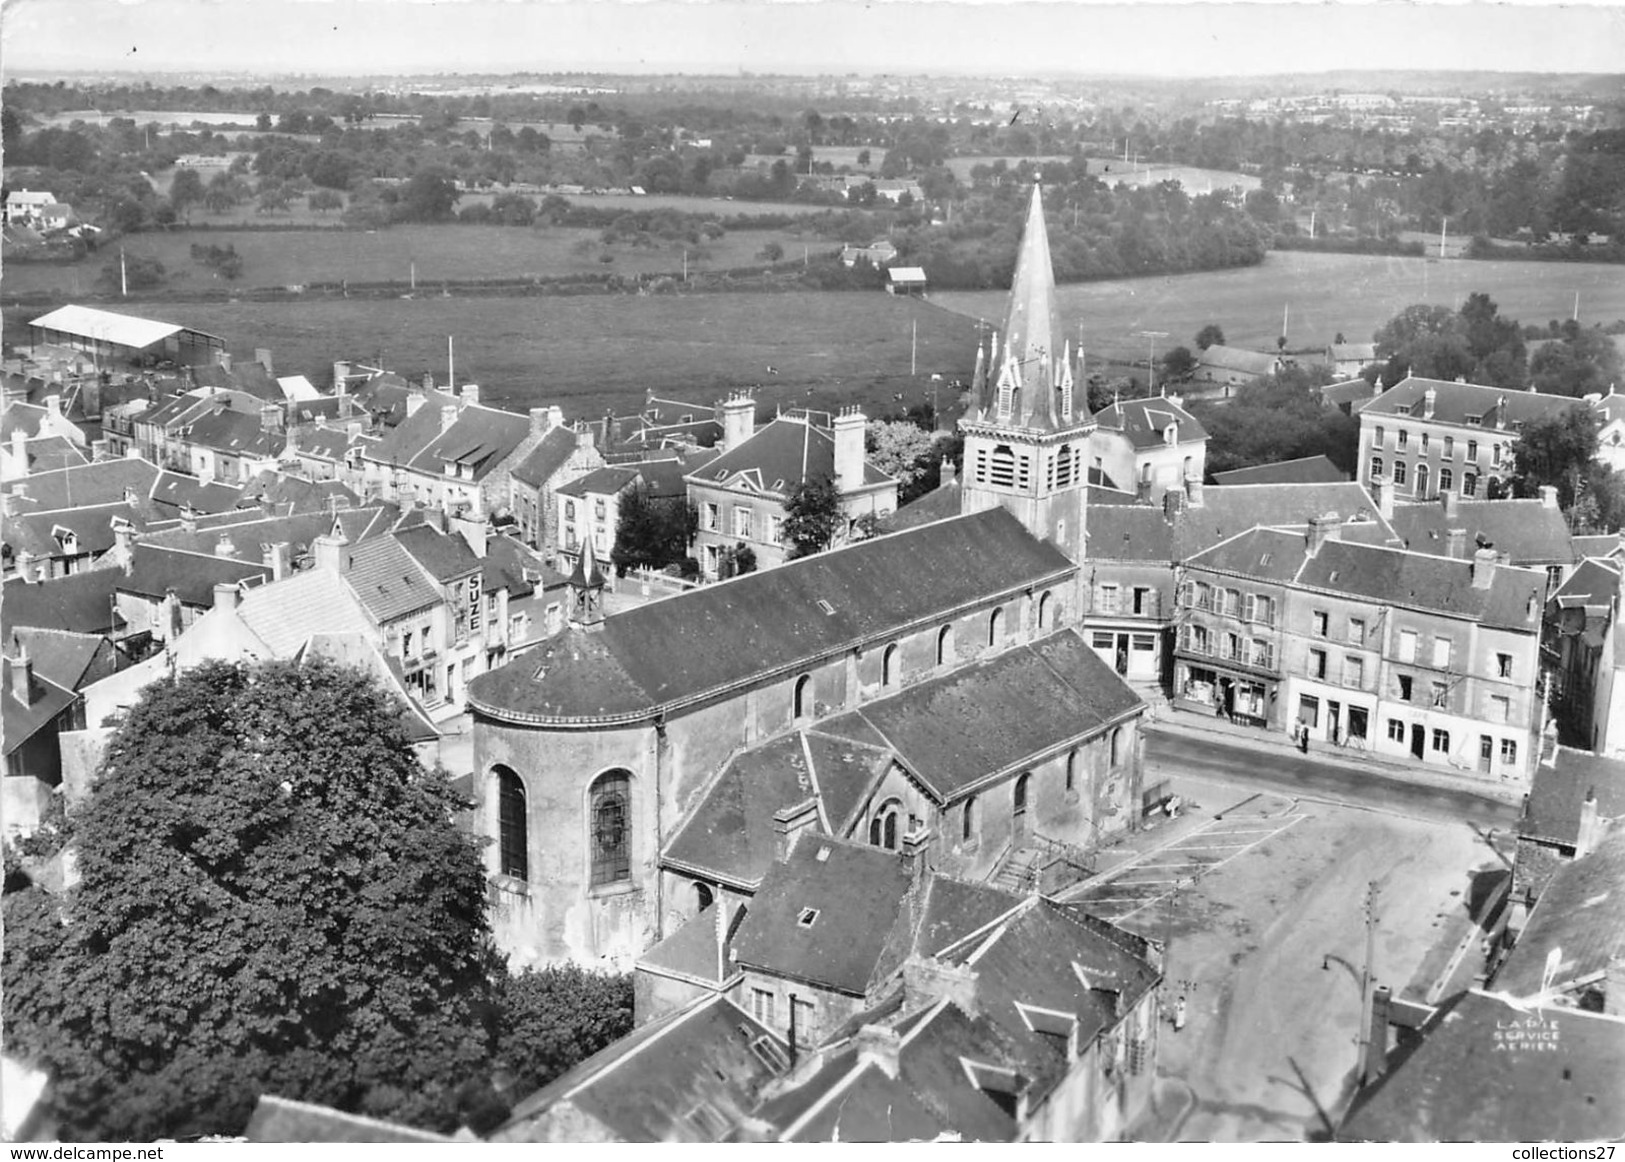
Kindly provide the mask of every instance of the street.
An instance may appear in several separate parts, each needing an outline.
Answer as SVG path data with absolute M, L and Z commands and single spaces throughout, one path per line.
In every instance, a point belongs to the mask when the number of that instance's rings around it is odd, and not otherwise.
M 1308 761 L 1211 741 L 1152 735 L 1146 777 L 1169 777 L 1188 806 L 1181 819 L 1162 822 L 1119 851 L 1104 874 L 1065 893 L 1134 932 L 1169 943 L 1159 1060 L 1159 1115 L 1136 1128 L 1140 1139 L 1237 1142 L 1325 1138 L 1351 1097 L 1361 1029 L 1361 990 L 1368 942 L 1364 906 L 1370 883 L 1377 885 L 1371 978 L 1419 1001 L 1460 963 L 1467 903 L 1483 894 L 1480 878 L 1505 875 L 1505 861 L 1486 839 L 1489 828 L 1509 824 L 1514 809 L 1467 792 L 1396 786 L 1391 778 L 1350 785 L 1350 771 L 1318 769 Z M 1177 1033 L 1167 1018 L 1180 996 L 1186 999 L 1187 1024 Z
M 1382 769 L 1355 772 L 1318 760 L 1316 756 L 1250 747 L 1212 736 L 1196 738 L 1151 726 L 1145 730 L 1146 785 L 1165 775 L 1192 772 L 1228 785 L 1342 803 L 1416 817 L 1473 822 L 1482 827 L 1510 827 L 1518 821 L 1518 803 L 1477 792 L 1471 787 L 1446 788 L 1404 780 Z

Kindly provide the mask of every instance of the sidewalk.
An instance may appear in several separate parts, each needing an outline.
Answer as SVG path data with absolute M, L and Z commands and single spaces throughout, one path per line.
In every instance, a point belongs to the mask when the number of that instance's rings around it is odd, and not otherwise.
M 1164 702 L 1151 702 L 1144 729 L 1150 732 L 1178 735 L 1193 739 L 1216 738 L 1263 753 L 1277 753 L 1368 776 L 1374 775 L 1448 791 L 1466 792 L 1512 804 L 1519 803 L 1530 787 L 1527 782 L 1494 781 L 1417 762 L 1404 762 L 1320 741 L 1311 741 L 1307 753 L 1300 751 L 1299 746 L 1279 733 L 1238 725 L 1218 717 L 1177 710 Z

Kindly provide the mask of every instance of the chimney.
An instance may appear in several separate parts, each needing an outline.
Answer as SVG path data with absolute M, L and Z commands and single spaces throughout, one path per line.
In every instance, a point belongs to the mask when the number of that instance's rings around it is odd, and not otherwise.
M 448 431 L 456 422 L 459 412 L 459 407 L 455 404 L 445 404 L 440 407 L 440 428 L 442 433 Z
M 229 374 L 232 369 L 232 356 L 229 351 L 222 350 L 217 353 L 217 361 L 219 366 Z
M 1328 513 L 1323 515 L 1309 518 L 1307 534 L 1307 555 L 1313 557 L 1327 540 L 1341 540 L 1341 523 L 1336 513 Z
M 22 475 L 27 475 L 29 470 L 26 447 L 28 440 L 27 435 L 20 426 L 13 429 L 11 440 L 11 453 L 14 463 L 13 471 L 17 471 Z
M 278 432 L 282 430 L 284 417 L 281 408 L 273 404 L 266 404 L 260 410 L 262 431 L 271 432 Z
M 579 423 L 576 429 L 578 449 L 592 449 L 595 445 L 595 433 L 591 425 L 584 423 Z
M 62 398 L 60 394 L 53 393 L 44 397 L 44 404 L 49 414 L 56 417 L 61 417 L 62 413 Z
M 929 873 L 928 862 L 931 834 L 930 828 L 922 824 L 904 835 L 900 857 L 909 870 L 912 882 L 917 887 L 925 881 Z
M 33 669 L 31 658 L 25 647 L 20 647 L 17 655 L 11 660 L 10 677 L 10 692 L 14 698 L 25 706 L 31 706 L 33 695 L 32 679 Z
M 930 1006 L 945 998 L 957 1005 L 966 1015 L 975 1018 L 978 1010 L 976 995 L 977 972 L 969 966 L 953 965 L 915 954 L 905 961 L 902 971 L 904 991 L 904 1013 L 911 1013 Z
M 346 361 L 334 361 L 333 366 L 333 389 L 335 393 L 343 393 L 346 389 L 346 383 L 351 371 L 351 364 Z
M 409 388 L 406 400 L 406 415 L 409 417 L 415 414 L 427 401 L 426 394 L 418 388 Z
M 475 405 L 480 403 L 480 390 L 477 384 L 467 383 L 460 388 L 460 397 L 463 405 Z
M 1557 487 L 1550 485 L 1542 485 L 1540 489 L 1540 497 L 1543 509 L 1558 509 Z
M 198 511 L 186 504 L 181 510 L 180 514 L 183 530 L 188 533 L 195 533 L 197 529 L 197 523 Z
M 229 534 L 221 531 L 214 550 L 215 557 L 229 559 L 235 557 L 236 548 Z
M 432 373 L 428 372 L 424 372 L 420 381 L 421 390 L 426 394 L 434 391 L 435 389 Z
M 1462 559 L 1465 553 L 1466 535 L 1466 529 L 1457 527 L 1448 529 L 1446 536 L 1446 555 L 1453 559 Z
M 1378 475 L 1372 478 L 1371 489 L 1373 493 L 1379 515 L 1386 520 L 1391 520 L 1394 515 L 1394 496 L 1392 482 L 1382 476 Z
M 721 451 L 725 453 L 737 447 L 754 434 L 755 410 L 754 402 L 748 394 L 736 393 L 720 405 L 723 434 Z
M 198 467 L 198 479 L 204 484 L 212 484 L 215 479 L 215 459 L 210 456 L 203 459 Z
M 854 1038 L 853 1042 L 859 1064 L 873 1064 L 890 1078 L 894 1079 L 898 1076 L 901 1038 L 896 1030 L 885 1026 L 866 1024 L 861 1026 Z
M 1491 587 L 1497 563 L 1497 552 L 1492 548 L 1478 548 L 1474 554 L 1471 568 L 1472 572 L 1472 586 L 1476 589 L 1487 589 Z
M 530 432 L 532 436 L 542 436 L 552 429 L 552 410 L 548 408 L 529 408 Z
M 316 537 L 312 542 L 312 555 L 315 568 L 327 570 L 341 575 L 349 570 L 348 541 L 340 529 L 335 531 Z
M 115 541 L 113 552 L 114 559 L 122 563 L 126 563 L 130 561 L 133 550 L 134 532 L 133 526 L 123 519 L 118 519 L 113 526 Z
M 787 862 L 801 834 L 815 825 L 817 820 L 817 799 L 809 799 L 800 804 L 779 810 L 773 817 L 773 828 L 775 839 L 775 857 L 778 862 Z
M 33 556 L 28 550 L 24 549 L 18 552 L 16 556 L 16 566 L 19 578 L 25 583 L 33 583 L 36 579 L 32 564 Z
M 347 392 L 342 391 L 336 396 L 337 402 L 337 415 L 340 420 L 346 420 L 350 418 L 353 408 L 353 401 Z
M 237 587 L 234 583 L 220 582 L 213 587 L 214 591 L 213 608 L 231 610 L 238 608 L 239 592 Z
M 1437 397 L 1437 391 L 1433 388 L 1429 388 L 1424 392 L 1423 399 L 1423 418 L 1430 420 L 1434 417 Z
M 1162 496 L 1165 519 L 1173 520 L 1183 511 L 1187 501 L 1186 493 L 1177 489 L 1170 489 Z
M 91 441 L 92 461 L 97 462 L 109 460 L 108 440 L 104 437 Z
M 271 569 L 271 579 L 275 581 L 282 580 L 292 572 L 291 563 L 291 545 L 287 542 L 266 544 L 264 551 L 264 564 Z
M 1577 833 L 1574 859 L 1582 858 L 1594 849 L 1601 833 L 1597 799 L 1595 793 L 1595 786 L 1590 786 L 1581 805 L 1579 825 Z
M 1199 474 L 1193 472 L 1185 477 L 1184 485 L 1186 497 L 1186 506 L 1191 509 L 1203 508 L 1203 482 Z
M 846 494 L 857 491 L 863 486 L 865 473 L 865 446 L 866 420 L 862 412 L 855 406 L 843 410 L 833 421 L 835 485 L 839 493 Z
M 267 374 L 274 377 L 274 370 L 271 349 L 267 348 L 255 348 L 255 362 L 259 363 L 264 369 Z
M 939 481 L 939 487 L 948 487 L 954 485 L 957 481 L 957 471 L 952 458 L 944 457 L 940 464 Z

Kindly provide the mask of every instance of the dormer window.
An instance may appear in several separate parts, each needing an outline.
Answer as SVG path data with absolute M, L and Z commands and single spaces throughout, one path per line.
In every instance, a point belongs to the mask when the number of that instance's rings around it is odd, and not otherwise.
M 819 909 L 813 908 L 803 908 L 798 916 L 797 922 L 799 927 L 806 928 L 811 928 L 816 922 L 820 914 Z
M 1465 419 L 1466 424 L 1470 426 L 1482 426 L 1482 415 L 1467 415 Z

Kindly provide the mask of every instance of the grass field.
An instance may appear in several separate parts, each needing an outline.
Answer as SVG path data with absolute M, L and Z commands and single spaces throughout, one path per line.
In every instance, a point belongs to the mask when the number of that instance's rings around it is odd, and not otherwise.
M 304 374 L 325 388 L 335 359 L 371 360 L 382 350 L 384 365 L 413 377 L 431 369 L 440 383 L 446 378 L 446 336 L 455 336 L 458 382 L 480 382 L 484 399 L 515 409 L 558 403 L 571 418 L 635 412 L 648 392 L 711 403 L 733 388 L 759 386 L 758 398 L 787 407 L 862 402 L 873 415 L 932 399 L 932 372 L 942 373 L 937 400 L 945 415 L 956 401 L 947 381 L 970 375 L 978 332 L 974 321 L 923 302 L 877 292 L 636 295 L 461 299 L 434 296 L 409 300 L 328 300 L 272 304 L 130 304 L 118 308 L 223 335 L 234 352 L 249 358 L 257 346 L 271 348 L 277 375 Z M 9 311 L 5 337 L 26 344 L 26 320 Z M 917 375 L 911 376 L 911 335 L 917 325 Z
M 140 234 L 124 240 L 127 254 L 159 259 L 166 268 L 168 290 L 217 290 L 223 285 L 211 270 L 190 258 L 191 244 L 234 246 L 244 262 L 238 288 L 294 285 L 330 281 L 410 281 L 414 262 L 419 289 L 432 288 L 440 280 L 616 273 L 626 274 L 681 273 L 687 248 L 689 271 L 722 270 L 761 264 L 758 254 L 770 240 L 782 245 L 786 263 L 801 260 L 804 246 L 815 254 L 840 248 L 828 239 L 782 231 L 731 231 L 700 249 L 670 242 L 651 248 L 619 244 L 603 247 L 597 229 L 464 226 L 401 226 L 379 231 L 284 232 L 211 230 Z M 111 252 L 105 248 L 72 265 L 14 263 L 4 270 L 7 294 L 54 293 L 69 296 L 91 292 Z M 602 253 L 613 254 L 613 263 L 600 262 Z
M 1581 323 L 1608 323 L 1625 318 L 1625 272 L 1618 265 L 1471 261 L 1272 251 L 1260 266 L 1224 271 L 1065 285 L 1057 293 L 1068 335 L 1077 336 L 1080 323 L 1085 346 L 1094 353 L 1144 361 L 1148 342 L 1137 331 L 1164 331 L 1168 337 L 1152 340 L 1158 352 L 1179 344 L 1192 345 L 1196 331 L 1210 321 L 1219 324 L 1231 345 L 1273 350 L 1285 309 L 1289 306 L 1288 339 L 1293 347 L 1329 344 L 1340 330 L 1349 341 L 1368 341 L 1374 331 L 1405 306 L 1420 302 L 1458 306 L 1470 292 L 1485 291 L 1499 304 L 1501 313 L 1528 325 L 1569 318 L 1578 290 Z M 934 303 L 976 318 L 1002 320 L 1007 294 L 991 292 L 942 292 L 932 296 Z

